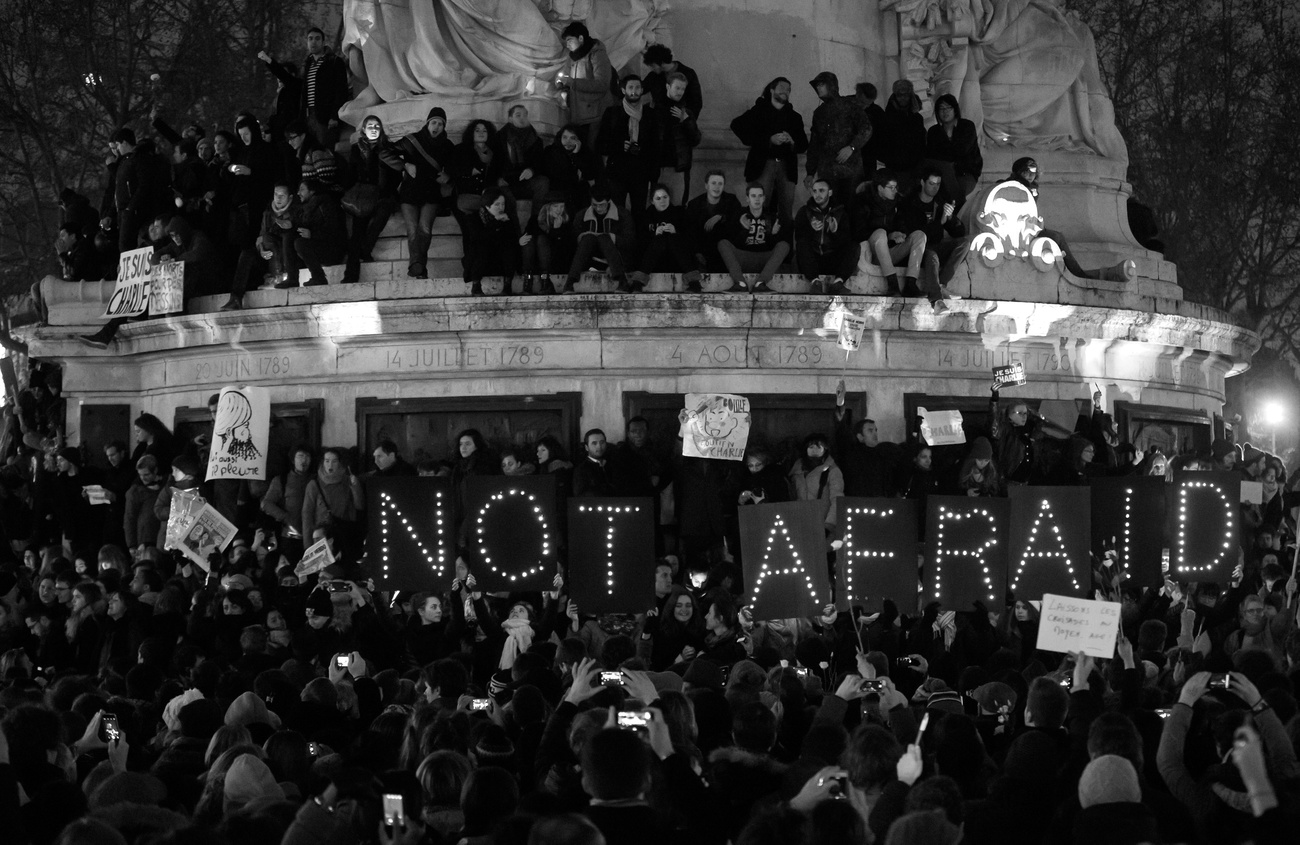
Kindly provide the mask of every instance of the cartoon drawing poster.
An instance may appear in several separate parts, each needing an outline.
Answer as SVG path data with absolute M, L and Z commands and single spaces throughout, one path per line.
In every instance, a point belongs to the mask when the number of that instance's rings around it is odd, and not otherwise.
M 267 447 L 269 436 L 269 394 L 265 388 L 243 386 L 239 387 L 226 387 L 221 391 L 216 414 L 206 475 L 207 480 L 226 479 L 242 479 L 265 480 Z
M 683 447 L 683 456 L 738 461 L 743 460 L 751 423 L 750 403 L 746 397 L 729 394 L 686 394 L 686 408 L 681 416 Z

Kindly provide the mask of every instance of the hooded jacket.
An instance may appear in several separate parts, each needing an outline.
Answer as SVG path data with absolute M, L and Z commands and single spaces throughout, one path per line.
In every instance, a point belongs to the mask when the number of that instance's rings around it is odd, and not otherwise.
M 761 175 L 769 159 L 779 160 L 784 168 L 786 178 L 792 182 L 798 179 L 797 156 L 808 151 L 809 143 L 801 115 L 788 103 L 782 108 L 778 109 L 772 105 L 767 89 L 757 98 L 753 106 L 731 122 L 730 129 L 749 150 L 744 167 L 744 178 L 748 181 L 757 180 Z M 791 145 L 773 146 L 770 142 L 771 137 L 781 132 L 787 132 L 794 141 Z
M 951 106 L 954 112 L 956 123 L 950 138 L 938 122 L 927 130 L 925 138 L 925 154 L 928 158 L 940 161 L 952 162 L 957 175 L 965 175 L 978 179 L 982 172 L 983 162 L 979 147 L 976 127 L 972 121 L 962 118 L 959 106 L 952 95 L 945 95 L 938 100 Z
M 811 135 L 806 158 L 806 173 L 815 174 L 820 170 L 841 167 L 853 168 L 855 162 L 861 166 L 861 156 L 853 156 L 843 165 L 839 165 L 836 160 L 839 150 L 848 144 L 858 150 L 872 137 L 873 129 L 867 114 L 853 98 L 839 96 L 838 83 L 830 74 L 833 93 L 819 104 L 812 117 Z

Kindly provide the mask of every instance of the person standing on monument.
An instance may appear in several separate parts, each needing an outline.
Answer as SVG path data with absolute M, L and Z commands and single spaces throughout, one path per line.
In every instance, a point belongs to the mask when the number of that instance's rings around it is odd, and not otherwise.
M 884 111 L 876 102 L 878 95 L 878 88 L 870 82 L 858 82 L 855 87 L 855 100 L 866 113 L 873 130 L 871 137 L 861 150 L 865 175 L 869 176 L 878 168 L 878 152 L 881 141 L 880 128 L 883 124 Z
M 324 31 L 313 26 L 306 34 L 308 53 L 303 63 L 301 116 L 305 119 L 313 137 L 322 147 L 332 150 L 337 143 L 340 135 L 339 109 L 351 98 L 348 82 L 346 65 L 342 59 L 326 48 Z
M 926 130 L 920 113 L 922 104 L 914 92 L 913 82 L 901 78 L 893 84 L 893 93 L 884 110 L 878 145 L 878 157 L 885 167 L 899 174 L 911 174 L 921 160 L 926 148 Z
M 566 26 L 561 35 L 568 53 L 568 62 L 558 76 L 556 86 L 559 91 L 566 92 L 570 123 L 580 126 L 585 133 L 581 140 L 586 146 L 594 146 L 594 134 L 605 111 L 615 100 L 612 88 L 614 72 L 604 44 L 592 37 L 584 22 L 574 21 Z
M 676 205 L 683 205 L 689 197 L 691 168 L 693 161 L 693 149 L 699 145 L 702 136 L 697 122 L 698 115 L 691 111 L 684 98 L 688 90 L 688 79 L 682 74 L 675 71 L 669 73 L 665 99 L 655 110 L 660 120 L 659 135 L 662 139 L 658 177 L 660 182 L 669 188 L 672 201 Z
M 803 183 L 810 191 L 814 179 L 820 177 L 828 180 L 835 196 L 847 198 L 854 196 L 858 184 L 863 178 L 862 157 L 857 154 L 872 136 L 872 127 L 866 113 L 854 99 L 840 96 L 838 78 L 834 73 L 822 71 L 810 83 L 821 102 L 813 114 L 811 136 L 805 164 L 807 175 Z
M 893 495 L 892 482 L 902 457 L 897 444 L 880 441 L 877 425 L 873 419 L 865 418 L 855 424 L 852 412 L 845 404 L 846 388 L 842 380 L 837 387 L 835 418 L 835 450 L 844 478 L 844 495 L 854 497 L 880 497 Z
M 645 92 L 659 108 L 667 108 L 668 104 L 667 88 L 672 81 L 668 78 L 674 73 L 682 74 L 687 82 L 683 96 L 676 98 L 685 109 L 698 119 L 703 107 L 702 90 L 697 71 L 674 59 L 672 51 L 668 46 L 661 44 L 651 44 L 642 52 L 642 61 L 647 70 L 643 83 Z
M 606 177 L 609 181 L 614 202 L 621 209 L 629 202 L 632 216 L 639 223 L 644 215 L 650 182 L 658 172 L 659 156 L 659 123 L 653 105 L 644 100 L 641 77 L 630 73 L 621 80 L 622 101 L 606 109 L 601 121 L 596 149 L 605 159 Z
M 795 184 L 798 178 L 798 155 L 807 151 L 809 144 L 801 115 L 789 104 L 792 83 L 784 77 L 778 77 L 769 83 L 750 109 L 734 119 L 730 125 L 731 130 L 749 149 L 744 168 L 744 179 L 761 183 L 777 212 L 789 220 L 793 210 Z

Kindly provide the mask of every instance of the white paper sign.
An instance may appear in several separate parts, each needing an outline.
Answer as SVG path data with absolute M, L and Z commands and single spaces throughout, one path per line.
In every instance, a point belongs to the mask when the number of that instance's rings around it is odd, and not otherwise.
M 208 556 L 215 551 L 224 551 L 233 539 L 237 528 L 193 490 L 173 491 L 164 548 L 178 550 L 205 572 L 209 571 Z
M 861 340 L 866 324 L 866 318 L 847 312 L 843 314 L 838 335 L 838 346 L 847 351 L 855 351 L 860 348 Z
M 243 479 L 266 480 L 266 458 L 269 435 L 269 393 L 264 387 L 240 387 L 224 387 L 220 394 L 206 474 L 207 480 L 226 479 Z
M 743 461 L 751 420 L 749 400 L 745 397 L 731 394 L 686 394 L 685 420 L 682 426 L 683 456 L 724 460 Z
M 141 315 L 147 310 L 151 291 L 151 274 L 152 266 L 149 260 L 153 253 L 153 247 L 145 247 L 120 253 L 115 289 L 103 316 L 108 319 Z
M 1250 481 L 1243 480 L 1240 484 L 1240 499 L 1241 503 L 1252 504 L 1263 504 L 1263 493 L 1262 482 Z
M 108 504 L 110 501 L 107 491 L 100 485 L 87 485 L 83 487 L 83 491 L 91 505 L 97 505 Z
M 1107 602 L 1045 594 L 1042 603 L 1037 648 L 1042 650 L 1070 654 L 1080 652 L 1096 658 L 1105 659 L 1113 657 L 1121 619 L 1121 605 L 1117 602 Z
M 319 571 L 334 563 L 335 559 L 327 539 L 323 538 L 307 549 L 299 563 L 295 567 L 294 572 L 301 582 L 309 575 Z
M 918 414 L 922 417 L 921 430 L 921 435 L 927 445 L 932 446 L 965 444 L 966 440 L 962 426 L 963 420 L 961 412 L 956 410 L 931 412 L 924 408 L 918 408 Z
M 160 264 L 155 267 L 153 273 L 149 306 L 150 313 L 155 316 L 182 312 L 184 307 L 184 261 L 174 261 Z

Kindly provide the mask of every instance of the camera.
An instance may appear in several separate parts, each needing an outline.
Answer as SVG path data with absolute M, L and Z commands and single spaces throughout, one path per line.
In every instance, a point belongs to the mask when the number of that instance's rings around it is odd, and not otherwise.
M 886 689 L 885 679 L 877 678 L 875 679 L 864 679 L 859 688 L 862 693 L 880 693 Z
M 621 686 L 624 682 L 624 677 L 621 671 L 600 671 L 600 683 L 605 686 Z
M 648 733 L 648 725 L 652 717 L 651 711 L 646 710 L 639 711 L 618 711 L 617 716 L 617 726 L 621 729 Z
M 490 709 L 491 701 L 489 698 L 475 698 L 471 700 L 469 709 L 472 711 L 485 711 Z
M 403 799 L 402 794 L 384 793 L 382 799 L 382 808 L 385 825 L 392 827 L 405 826 L 405 817 Z
M 915 657 L 901 657 L 896 660 L 897 665 L 904 667 L 914 667 L 919 666 L 919 659 Z
M 335 664 L 338 669 L 346 669 L 350 666 L 351 660 L 351 655 L 345 654 L 338 654 L 335 659 Z
M 802 679 L 806 679 L 809 675 L 809 669 L 805 667 L 795 667 L 794 670 L 797 675 Z
M 347 592 L 350 588 L 348 581 L 338 580 L 332 580 L 327 583 L 327 590 L 330 592 Z
M 109 743 L 115 742 L 121 737 L 121 733 L 116 715 L 109 713 L 104 713 L 101 717 L 99 732 L 99 739 L 104 742 Z
M 1212 690 L 1227 690 L 1230 688 L 1231 678 L 1229 674 L 1225 673 L 1212 675 L 1207 685 L 1207 689 Z
M 843 775 L 830 775 L 820 779 L 818 785 L 828 787 L 828 794 L 835 799 L 843 799 L 847 798 L 847 776 Z

